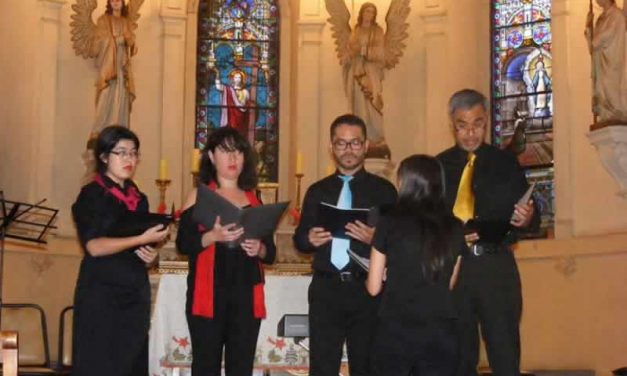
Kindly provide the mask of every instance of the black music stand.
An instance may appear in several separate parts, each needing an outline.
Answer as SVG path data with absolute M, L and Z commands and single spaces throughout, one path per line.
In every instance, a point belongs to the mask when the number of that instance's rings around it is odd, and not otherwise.
M 48 244 L 44 238 L 49 229 L 56 229 L 52 224 L 59 210 L 41 206 L 41 204 L 47 200 L 44 199 L 35 204 L 6 200 L 4 197 L 4 192 L 0 190 L 0 308 L 2 307 L 3 301 L 2 293 L 4 250 L 4 242 L 5 238 L 10 238 L 40 244 Z M 0 327 L 1 325 L 1 308 L 0 310 Z

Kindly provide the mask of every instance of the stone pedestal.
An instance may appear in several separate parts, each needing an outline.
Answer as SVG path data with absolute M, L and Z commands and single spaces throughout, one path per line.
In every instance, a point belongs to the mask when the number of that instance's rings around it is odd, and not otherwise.
M 627 124 L 609 126 L 598 129 L 591 130 L 587 135 L 592 145 L 594 145 L 598 153 L 602 163 L 605 168 L 618 184 L 620 189 L 618 194 L 625 198 L 627 195 Z

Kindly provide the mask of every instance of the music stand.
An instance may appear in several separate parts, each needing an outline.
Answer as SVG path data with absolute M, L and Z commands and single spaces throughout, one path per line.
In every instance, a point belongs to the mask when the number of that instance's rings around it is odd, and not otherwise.
M 31 204 L 15 201 L 5 200 L 4 196 L 4 192 L 0 190 L 0 296 L 0 309 L 3 305 L 2 287 L 3 289 L 3 280 L 4 242 L 5 238 L 11 238 L 41 244 L 48 244 L 44 238 L 49 229 L 57 229 L 52 224 L 59 210 L 41 206 L 41 204 L 47 200 L 45 198 L 35 204 Z M 0 310 L 0 328 L 1 326 L 1 308 Z

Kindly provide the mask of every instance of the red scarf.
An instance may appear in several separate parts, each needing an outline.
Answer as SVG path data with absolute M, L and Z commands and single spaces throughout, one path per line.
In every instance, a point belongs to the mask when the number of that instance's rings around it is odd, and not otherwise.
M 120 202 L 124 203 L 128 210 L 132 211 L 136 211 L 138 204 L 140 200 L 140 196 L 135 186 L 131 184 L 128 188 L 125 195 L 117 186 L 109 187 L 105 184 L 103 177 L 99 173 L 94 177 L 94 181 L 108 192 L 118 199 Z
M 214 279 L 215 257 L 215 244 L 211 244 L 200 253 L 196 263 L 195 288 L 193 294 L 192 315 L 210 318 L 214 318 Z M 257 260 L 261 281 L 253 286 L 253 314 L 255 319 L 262 319 L 266 317 L 266 310 L 265 306 L 263 268 L 260 260 Z M 250 204 L 253 207 L 261 205 L 261 203 L 252 191 L 246 191 L 245 193 Z M 217 188 L 215 183 L 209 183 L 209 188 L 213 190 Z

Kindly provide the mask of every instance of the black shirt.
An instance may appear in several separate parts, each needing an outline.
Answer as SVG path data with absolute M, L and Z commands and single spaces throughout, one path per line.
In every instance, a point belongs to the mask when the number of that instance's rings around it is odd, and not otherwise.
M 509 221 L 513 213 L 514 206 L 529 187 L 523 170 L 514 155 L 487 144 L 482 144 L 475 152 L 476 156 L 473 176 L 472 187 L 475 198 L 475 218 L 490 221 Z M 445 200 L 448 208 L 452 211 L 455 201 L 462 173 L 468 158 L 468 152 L 456 145 L 439 154 L 437 158 L 443 164 L 445 179 Z M 536 205 L 534 215 L 528 229 L 532 231 L 537 230 L 540 220 L 539 212 Z
M 293 237 L 295 246 L 299 251 L 307 253 L 315 252 L 313 267 L 314 271 L 329 272 L 338 272 L 330 260 L 332 240 L 318 248 L 314 247 L 308 240 L 309 230 L 313 227 L 317 227 L 320 222 L 318 215 L 318 206 L 321 201 L 336 206 L 343 183 L 340 174 L 336 173 L 317 182 L 310 186 L 304 198 L 301 219 Z M 353 175 L 354 177 L 349 183 L 352 194 L 352 208 L 377 208 L 395 203 L 397 195 L 395 187 L 388 181 L 383 178 L 367 172 L 362 168 Z M 360 255 L 369 258 L 370 254 L 370 245 L 352 239 L 350 245 L 351 249 Z M 350 270 L 359 270 L 358 266 L 353 264 L 352 259 L 346 268 Z
M 215 249 L 214 274 L 214 283 L 217 288 L 230 288 L 236 286 L 251 286 L 262 281 L 263 276 L 256 257 L 249 257 L 241 247 L 229 248 L 221 243 L 217 243 Z M 196 267 L 198 256 L 205 248 L 201 245 L 203 232 L 199 228 L 199 224 L 194 220 L 192 215 L 195 204 L 181 213 L 176 242 L 177 248 L 181 253 L 189 255 L 189 261 L 187 303 L 190 308 L 192 300 L 195 283 Z M 260 240 L 266 245 L 266 256 L 260 260 L 267 264 L 273 263 L 276 255 L 276 247 L 272 236 Z
M 89 284 L 96 283 L 121 286 L 143 286 L 147 281 L 147 276 L 145 264 L 134 252 L 135 248 L 109 255 L 96 257 L 90 255 L 86 250 L 86 243 L 93 239 L 110 236 L 116 222 L 120 218 L 128 211 L 126 205 L 107 190 L 96 182 L 91 182 L 83 187 L 72 207 L 72 211 L 80 243 L 84 251 L 84 257 L 79 275 L 79 285 L 85 283 Z M 105 175 L 101 176 L 106 187 L 116 187 L 125 194 L 131 186 L 137 187 L 128 179 L 123 188 Z M 148 212 L 148 202 L 146 196 L 139 191 L 140 199 L 136 211 L 141 213 Z
M 447 237 L 452 251 L 445 259 L 442 269 L 434 276 L 427 271 L 424 244 L 429 238 L 429 230 L 424 224 L 424 219 L 394 210 L 380 219 L 375 232 L 372 245 L 380 252 L 386 255 L 387 276 L 382 296 L 380 311 L 381 317 L 412 322 L 443 318 L 453 318 L 457 316 L 452 293 L 449 289 L 449 283 L 457 257 L 465 252 L 466 246 L 464 241 L 463 228 L 461 221 L 452 216 L 441 219 L 443 225 L 450 229 L 450 233 Z

